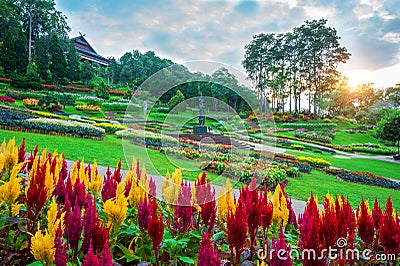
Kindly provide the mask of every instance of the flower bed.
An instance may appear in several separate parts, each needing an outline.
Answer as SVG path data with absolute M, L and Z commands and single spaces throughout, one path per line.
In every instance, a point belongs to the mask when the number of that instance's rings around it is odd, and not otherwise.
M 29 108 L 34 108 L 38 107 L 38 104 L 39 100 L 34 98 L 25 98 L 27 99 L 23 99 L 23 102 L 24 106 L 25 106 Z
M 12 79 L 8 78 L 0 77 L 0 82 L 7 83 L 9 83 L 7 84 L 11 83 Z
M 11 103 L 15 103 L 15 99 L 9 96 L 0 96 L 0 102 L 4 103 L 6 102 Z
M 106 133 L 111 134 L 113 134 L 118 131 L 126 129 L 126 126 L 120 124 L 102 123 L 94 123 L 93 126 L 99 127 L 104 129 Z
M 113 89 L 111 89 L 110 88 L 109 93 L 113 95 L 124 96 L 126 93 L 126 91 L 117 90 Z
M 389 197 L 383 211 L 376 200 L 371 211 L 364 199 L 355 211 L 348 200 L 343 196 L 334 198 L 328 194 L 324 197 L 323 210 L 319 211 L 318 203 L 312 194 L 300 216 L 296 217 L 291 200 L 282 185 L 278 184 L 273 194 L 264 189 L 254 189 L 257 185 L 254 178 L 249 186 L 244 186 L 234 201 L 232 186 L 228 179 L 218 196 L 203 172 L 192 186 L 182 180 L 182 172 L 178 169 L 171 174 L 167 173 L 162 189 L 162 195 L 157 199 L 155 182 L 147 176 L 146 171 L 134 160 L 129 171 L 123 179 L 120 166 L 114 170 L 108 170 L 104 178 L 99 173 L 96 163 L 86 166 L 77 160 L 69 171 L 64 156 L 43 152 L 44 161 L 39 158 L 42 153 L 36 149 L 27 159 L 24 143 L 18 148 L 13 139 L 2 145 L 1 156 L 7 164 L 0 164 L 0 214 L 2 218 L 0 229 L 11 241 L 4 241 L 0 247 L 1 254 L 14 254 L 1 258 L 0 264 L 14 265 L 18 263 L 25 265 L 101 265 L 105 266 L 120 265 L 184 265 L 215 266 L 224 263 L 235 266 L 246 264 L 290 265 L 367 264 L 396 264 L 396 256 L 384 261 L 378 260 L 376 254 L 397 254 L 400 243 L 400 221 Z M 370 250 L 369 257 L 355 257 L 359 253 L 366 249 Z M 337 249 L 339 256 L 329 256 L 328 249 Z M 313 249 L 318 256 L 296 256 L 296 254 L 308 254 Z M 266 251 L 279 249 L 279 253 Z
M 101 109 L 99 106 L 95 105 L 88 105 L 84 104 L 82 105 L 78 105 L 75 107 L 76 109 L 77 110 L 90 113 L 98 113 L 102 110 Z
M 115 134 L 120 138 L 129 139 L 135 143 L 151 147 L 154 147 L 158 148 L 168 146 L 176 146 L 179 144 L 179 140 L 173 137 L 168 136 L 166 135 L 155 133 L 147 131 L 143 131 L 130 129 L 126 129 L 126 130 L 117 131 Z
M 65 87 L 65 89 L 74 91 L 85 92 L 92 92 L 95 90 L 85 87 L 78 87 L 70 85 L 69 85 Z
M 324 135 L 314 132 L 308 132 L 303 128 L 295 131 L 295 137 L 306 139 L 309 139 L 314 141 L 318 141 L 326 143 L 331 143 L 332 141 L 332 137 Z
M 282 127 L 287 128 L 308 128 L 312 129 L 321 128 L 332 128 L 337 127 L 337 124 L 335 123 L 284 123 L 283 122 Z

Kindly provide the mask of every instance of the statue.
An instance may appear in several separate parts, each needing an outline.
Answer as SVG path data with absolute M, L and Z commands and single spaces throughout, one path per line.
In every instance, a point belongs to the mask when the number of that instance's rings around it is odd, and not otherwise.
M 194 133 L 197 134 L 205 134 L 209 133 L 208 130 L 208 129 L 205 125 L 205 123 L 206 119 L 204 109 L 205 111 L 204 101 L 200 87 L 200 83 L 198 83 L 199 100 L 199 111 L 198 122 L 199 126 L 195 126 L 193 129 Z

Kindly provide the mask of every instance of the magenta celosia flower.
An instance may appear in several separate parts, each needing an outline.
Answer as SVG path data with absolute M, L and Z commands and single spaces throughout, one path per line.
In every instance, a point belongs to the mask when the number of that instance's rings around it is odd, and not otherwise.
M 92 244 L 90 241 L 90 245 L 89 250 L 85 258 L 82 263 L 82 266 L 101 266 L 101 265 L 98 258 L 97 254 L 94 254 L 92 246 Z
M 94 204 L 95 204 L 92 200 L 91 196 L 89 193 L 87 200 L 85 212 L 83 218 L 83 227 L 84 235 L 81 250 L 85 253 L 88 251 L 89 245 L 92 240 L 93 231 L 95 215 L 95 208 Z
M 56 198 L 56 202 L 60 205 L 65 203 L 65 201 L 67 194 L 66 186 L 64 180 L 60 177 L 53 192 L 53 194 Z
M 149 185 L 149 195 L 155 197 L 156 197 L 156 184 L 154 180 L 152 179 L 154 178 L 150 178 Z
M 66 162 L 65 157 L 66 156 L 62 155 L 63 163 L 62 168 L 60 172 L 60 178 L 63 180 L 65 180 L 68 176 L 69 175 L 67 161 Z
M 23 138 L 22 141 L 21 145 L 19 146 L 18 153 L 18 163 L 26 162 L 25 161 L 26 153 L 25 146 L 26 148 L 25 142 L 25 138 Z
M 212 244 L 208 235 L 209 234 L 205 234 L 203 237 L 202 242 L 200 243 L 197 266 L 217 266 L 221 265 L 221 261 L 218 255 L 217 249 L 213 250 Z
M 164 234 L 164 225 L 162 212 L 158 217 L 158 205 L 155 197 L 154 199 L 153 197 L 151 206 L 152 212 L 149 222 L 148 227 L 148 233 L 152 240 L 153 247 L 155 255 L 156 262 L 158 265 L 158 257 L 160 249 L 161 242 Z
M 75 204 L 73 212 L 70 212 L 66 211 L 65 218 L 65 229 L 64 233 L 68 244 L 70 249 L 74 251 L 74 256 L 75 258 L 78 250 L 78 246 L 83 226 L 81 215 L 81 211 L 80 207 L 76 204 Z
M 172 224 L 174 234 L 179 233 L 183 234 L 188 231 L 192 223 L 193 209 L 191 202 L 192 196 L 191 189 L 190 185 L 186 183 L 182 183 L 181 190 L 178 196 L 178 199 L 174 214 L 174 219 Z
M 272 248 L 275 252 L 272 252 L 272 256 L 270 262 L 270 266 L 291 266 L 294 264 L 293 263 L 290 256 L 290 247 L 286 242 L 284 237 L 282 225 L 280 225 L 280 229 L 279 238 L 276 242 L 273 238 L 272 241 Z
M 232 210 L 229 210 L 228 214 L 227 223 L 227 228 L 226 226 L 228 242 L 232 255 L 234 250 L 236 255 L 233 261 L 233 265 L 240 265 L 240 258 L 246 239 L 247 234 L 247 230 L 246 225 L 247 225 L 246 208 L 243 197 L 239 197 L 239 199 L 236 205 L 236 210 L 233 214 Z
M 54 264 L 57 266 L 66 266 L 68 261 L 67 248 L 65 244 L 63 243 L 62 238 L 62 232 L 61 225 L 59 225 L 56 232 L 56 237 L 54 242 L 55 252 L 55 257 Z
M 101 254 L 100 261 L 100 265 L 103 266 L 113 266 L 112 255 L 112 253 L 110 252 L 108 236 L 104 244 Z
M 104 178 L 104 184 L 101 193 L 103 202 L 105 202 L 109 199 L 115 198 L 116 196 L 117 182 L 114 177 L 111 173 L 109 166 L 106 173 L 106 175 Z
M 150 216 L 151 214 L 151 205 L 149 201 L 148 202 L 147 197 L 143 197 L 145 198 L 140 200 L 138 211 L 138 224 L 143 233 L 144 232 L 147 230 Z
M 216 217 L 215 189 L 210 185 L 210 180 L 206 179 L 206 174 L 205 171 L 195 183 L 195 188 L 196 200 L 201 209 L 200 214 L 202 220 L 202 224 L 205 226 L 205 231 L 211 234 L 213 229 Z

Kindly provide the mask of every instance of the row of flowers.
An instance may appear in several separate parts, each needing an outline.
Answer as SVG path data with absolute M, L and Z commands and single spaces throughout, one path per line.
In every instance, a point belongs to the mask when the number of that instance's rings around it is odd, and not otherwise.
M 81 105 L 79 105 L 75 106 L 75 109 L 81 111 L 91 113 L 99 113 L 101 110 L 100 106 L 95 105 L 91 105 L 83 104 Z
M 351 265 L 381 263 L 375 254 L 398 254 L 400 245 L 400 219 L 389 197 L 383 211 L 376 199 L 372 211 L 363 199 L 355 211 L 344 196 L 334 198 L 328 194 L 324 197 L 323 210 L 319 210 L 317 200 L 312 194 L 303 213 L 297 218 L 284 186 L 277 185 L 273 194 L 264 188 L 259 189 L 254 178 L 249 186 L 243 186 L 236 198 L 229 180 L 216 199 L 216 193 L 205 174 L 201 174 L 193 185 L 182 180 L 182 172 L 178 169 L 171 174 L 167 173 L 162 189 L 162 200 L 156 200 L 156 184 L 146 174 L 145 168 L 140 169 L 139 163 L 134 160 L 124 179 L 121 174 L 121 164 L 112 172 L 109 168 L 103 179 L 98 172 L 96 162 L 92 165 L 77 161 L 69 172 L 63 155 L 43 151 L 40 156 L 37 148 L 27 159 L 24 143 L 18 148 L 13 139 L 7 144 L 3 142 L 0 152 L 0 170 L 2 183 L 0 190 L 0 213 L 3 218 L 2 228 L 14 241 L 5 243 L 3 252 L 20 253 L 24 264 L 35 261 L 48 265 L 64 266 L 74 264 L 91 265 L 136 264 L 162 264 L 212 266 L 227 263 L 234 265 L 261 263 L 273 266 L 298 264 L 309 265 Z M 369 257 L 343 256 L 356 249 L 370 249 Z M 315 251 L 316 256 L 294 257 L 290 254 L 300 254 L 311 250 Z M 337 257 L 323 251 L 337 249 Z M 395 264 L 396 257 L 391 257 L 389 263 Z
M 0 96 L 0 102 L 5 103 L 15 103 L 15 99 L 9 96 Z
M 337 127 L 337 124 L 335 123 L 283 123 L 281 126 L 284 128 L 309 128 L 313 129 L 318 128 L 332 128 Z
M 105 135 L 105 130 L 103 129 L 89 124 L 76 122 L 75 121 L 65 120 L 46 118 L 33 118 L 33 114 L 24 114 L 11 110 L 0 109 L 0 126 L 5 129 L 11 130 L 24 131 L 46 134 L 64 135 L 71 136 L 76 136 L 86 138 L 102 139 Z
M 306 139 L 323 142 L 326 143 L 331 143 L 333 139 L 331 136 L 329 136 L 314 132 L 308 132 L 303 128 L 302 128 L 295 131 L 295 137 Z
M 131 140 L 136 143 L 147 146 L 152 147 L 158 147 L 175 146 L 179 144 L 179 140 L 173 137 L 167 135 L 146 131 L 130 129 L 126 129 L 124 130 L 118 131 L 115 133 L 118 137 Z

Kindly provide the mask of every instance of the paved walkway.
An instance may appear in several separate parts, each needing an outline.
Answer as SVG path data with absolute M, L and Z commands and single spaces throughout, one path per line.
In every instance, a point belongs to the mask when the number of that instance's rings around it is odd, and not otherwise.
M 162 186 L 164 182 L 165 178 L 166 177 L 153 175 L 148 175 L 149 178 L 153 178 L 156 184 L 156 193 L 159 198 L 162 194 Z M 307 202 L 298 200 L 292 199 L 292 205 L 296 216 L 303 213 Z M 99 172 L 103 177 L 107 171 L 107 167 L 103 166 L 97 166 L 97 168 Z M 222 186 L 213 185 L 214 188 L 216 192 L 216 195 L 219 195 L 219 193 L 222 188 Z M 67 160 L 68 169 L 71 170 L 74 163 L 74 161 L 71 161 Z M 237 199 L 239 196 L 239 190 L 237 189 L 233 189 L 233 194 Z M 126 177 L 127 170 L 121 170 L 121 173 L 124 179 L 125 175 Z M 192 185 L 194 185 L 194 181 L 187 181 Z M 322 205 L 319 205 L 320 209 L 322 209 Z M 115 169 L 110 167 L 111 171 Z M 87 163 L 85 163 L 86 167 Z

